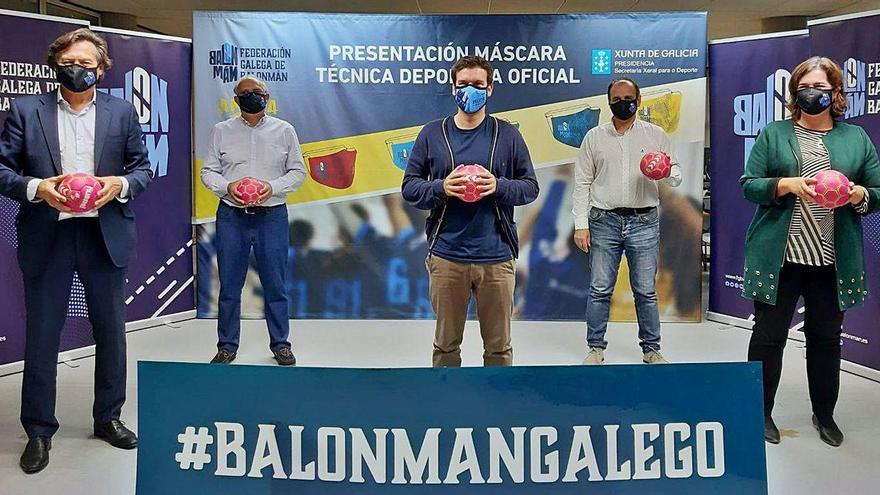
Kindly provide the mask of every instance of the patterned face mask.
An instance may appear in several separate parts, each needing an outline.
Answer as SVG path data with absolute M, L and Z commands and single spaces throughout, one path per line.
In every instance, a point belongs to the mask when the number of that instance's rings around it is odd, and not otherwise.
M 331 153 L 312 156 L 308 156 L 307 159 L 311 178 L 320 184 L 335 189 L 346 189 L 352 185 L 354 179 L 357 150 L 345 148 Z
M 456 90 L 455 99 L 459 108 L 466 113 L 471 114 L 476 113 L 486 105 L 487 101 L 487 90 L 483 88 L 479 88 L 469 85 L 467 86 L 461 87 Z
M 56 73 L 57 79 L 62 86 L 74 93 L 80 93 L 86 91 L 97 83 L 98 79 L 96 69 L 87 68 L 77 64 L 58 66 Z
M 801 110 L 810 115 L 819 115 L 831 106 L 832 100 L 830 91 L 814 88 L 805 88 L 797 91 L 796 98 L 796 103 Z
M 597 126 L 599 122 L 600 110 L 595 108 L 588 107 L 573 113 L 560 114 L 561 112 L 548 115 L 550 119 L 553 135 L 556 140 L 562 143 L 579 149 L 584 138 L 589 130 Z

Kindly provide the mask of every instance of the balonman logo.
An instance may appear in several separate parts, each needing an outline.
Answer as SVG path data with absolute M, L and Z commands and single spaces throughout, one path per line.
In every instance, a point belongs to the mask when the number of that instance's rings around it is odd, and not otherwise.
M 221 45 L 221 49 L 211 51 L 209 55 L 209 62 L 213 69 L 213 79 L 219 78 L 225 83 L 236 81 L 239 78 L 238 71 L 239 48 L 227 42 Z
M 843 70 L 843 81 L 844 91 L 847 101 L 847 109 L 843 119 L 857 118 L 866 114 L 866 62 L 853 58 L 849 58 L 844 65 Z

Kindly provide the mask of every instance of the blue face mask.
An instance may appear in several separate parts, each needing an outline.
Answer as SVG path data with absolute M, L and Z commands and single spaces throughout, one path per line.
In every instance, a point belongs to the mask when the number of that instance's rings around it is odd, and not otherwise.
M 471 114 L 476 113 L 486 105 L 487 99 L 487 90 L 471 86 L 465 86 L 456 90 L 455 99 L 459 108 L 466 113 Z

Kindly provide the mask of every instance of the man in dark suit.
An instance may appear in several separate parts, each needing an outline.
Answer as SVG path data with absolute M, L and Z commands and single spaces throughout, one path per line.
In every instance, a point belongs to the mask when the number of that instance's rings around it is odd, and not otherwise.
M 96 346 L 94 420 L 94 434 L 117 448 L 135 449 L 138 437 L 118 420 L 125 400 L 126 364 L 124 291 L 126 282 L 126 268 L 135 253 L 135 222 L 129 201 L 141 194 L 151 181 L 152 175 L 136 112 L 129 102 L 95 91 L 95 85 L 111 65 L 105 40 L 84 27 L 58 37 L 49 48 L 48 63 L 56 72 L 61 88 L 45 95 L 19 97 L 12 103 L 0 140 L 0 193 L 22 204 L 17 220 L 19 265 L 23 274 L 27 315 L 21 421 L 29 439 L 19 465 L 27 473 L 36 473 L 48 465 L 51 440 L 59 425 L 55 416 L 57 357 L 61 332 L 65 322 L 73 274 L 76 270 L 84 287 Z M 94 210 L 74 214 L 56 188 L 65 175 L 81 172 L 95 176 L 102 185 Z

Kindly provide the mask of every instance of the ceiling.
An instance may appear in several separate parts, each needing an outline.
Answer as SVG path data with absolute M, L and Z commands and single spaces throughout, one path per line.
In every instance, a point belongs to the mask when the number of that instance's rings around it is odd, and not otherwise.
M 713 0 L 458 0 L 304 0 L 297 1 L 260 0 L 75 0 L 69 3 L 97 11 L 135 15 L 138 26 L 157 32 L 172 35 L 190 37 L 192 29 L 191 14 L 193 10 L 234 10 L 324 12 L 433 14 L 580 13 L 614 11 L 709 11 L 709 38 L 716 39 L 804 27 L 805 18 L 824 17 L 862 11 L 880 9 L 880 0 L 737 0 L 733 1 Z

